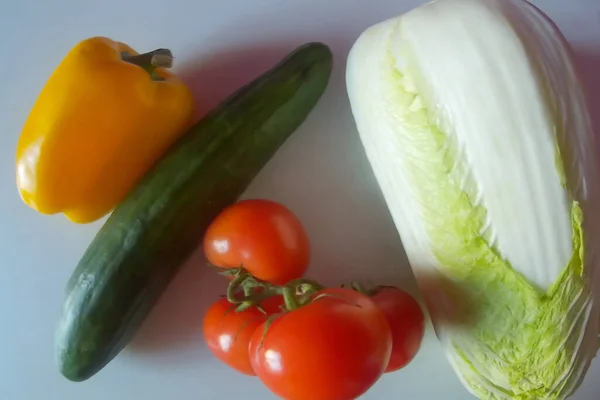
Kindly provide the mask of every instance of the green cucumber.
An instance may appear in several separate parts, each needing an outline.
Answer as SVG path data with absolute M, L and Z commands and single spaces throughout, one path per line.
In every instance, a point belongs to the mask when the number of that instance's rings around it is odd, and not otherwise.
M 71 381 L 85 381 L 106 366 L 128 343 L 188 256 L 197 248 L 208 225 L 223 209 L 237 201 L 257 174 L 285 141 L 305 120 L 327 87 L 332 67 L 332 54 L 326 44 L 308 43 L 296 49 L 272 69 L 241 89 L 201 120 L 162 157 L 113 212 L 84 254 L 67 285 L 63 313 L 56 332 L 56 353 L 61 373 Z

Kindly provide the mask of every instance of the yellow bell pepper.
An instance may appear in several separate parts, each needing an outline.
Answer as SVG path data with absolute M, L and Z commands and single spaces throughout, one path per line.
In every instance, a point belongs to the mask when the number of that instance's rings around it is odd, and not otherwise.
M 17 186 L 24 202 L 42 214 L 64 213 L 70 220 L 79 223 L 91 222 L 104 216 L 116 206 L 167 148 L 191 126 L 194 110 L 193 96 L 188 87 L 166 68 L 171 67 L 172 55 L 168 50 L 162 49 L 140 55 L 127 45 L 102 37 L 95 37 L 84 40 L 71 49 L 50 77 L 35 103 L 21 133 L 16 154 Z

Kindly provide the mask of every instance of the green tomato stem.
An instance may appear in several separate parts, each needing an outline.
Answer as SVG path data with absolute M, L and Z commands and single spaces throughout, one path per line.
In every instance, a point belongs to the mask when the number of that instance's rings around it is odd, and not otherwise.
M 226 294 L 228 301 L 233 304 L 239 304 L 243 303 L 246 299 L 238 299 L 237 295 L 238 289 L 242 286 L 248 275 L 244 273 L 240 273 L 232 280 L 228 286 Z
M 286 310 L 291 311 L 295 310 L 300 307 L 299 306 L 296 296 L 296 288 L 293 286 L 285 286 L 282 291 Z

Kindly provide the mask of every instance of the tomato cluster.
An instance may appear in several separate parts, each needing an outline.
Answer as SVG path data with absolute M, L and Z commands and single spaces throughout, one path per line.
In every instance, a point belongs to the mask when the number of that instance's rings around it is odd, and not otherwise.
M 310 260 L 310 249 L 308 237 L 299 219 L 285 206 L 269 200 L 246 200 L 233 205 L 216 218 L 207 231 L 204 240 L 204 251 L 210 263 L 221 268 L 232 278 L 226 298 L 216 301 L 204 316 L 203 331 L 207 346 L 217 358 L 242 373 L 256 376 L 275 394 L 288 400 L 352 400 L 366 392 L 384 373 L 401 369 L 413 359 L 419 349 L 424 333 L 424 318 L 420 306 L 413 297 L 398 288 L 382 287 L 368 291 L 358 288 L 323 288 L 317 283 L 303 278 Z

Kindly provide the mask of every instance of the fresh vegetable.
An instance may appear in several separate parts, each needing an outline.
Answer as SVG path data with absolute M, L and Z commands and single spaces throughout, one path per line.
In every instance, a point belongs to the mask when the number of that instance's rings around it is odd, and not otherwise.
M 354 399 L 366 392 L 379 378 L 387 367 L 392 347 L 392 339 L 389 326 L 384 315 L 367 295 L 348 289 L 326 289 L 318 293 L 313 301 L 301 307 L 273 319 L 256 329 L 250 343 L 250 359 L 254 370 L 263 383 L 275 394 L 287 400 L 317 399 L 322 400 L 343 400 Z
M 594 248 L 598 197 L 598 175 L 590 114 L 569 45 L 553 22 L 529 2 L 518 0 L 445 0 L 427 4 L 406 14 L 374 25 L 361 35 L 352 48 L 347 65 L 347 86 L 353 114 L 366 152 L 397 227 L 448 358 L 466 388 L 481 399 L 564 399 L 578 387 L 598 349 L 600 277 Z
M 218 216 L 207 230 L 204 240 L 204 251 L 209 262 L 223 268 L 237 268 L 242 267 L 256 278 L 276 284 L 284 284 L 292 280 L 302 277 L 308 266 L 310 258 L 309 239 L 299 219 L 285 206 L 269 200 L 254 199 L 241 201 L 229 207 Z
M 212 220 L 224 209 L 235 202 L 256 175 L 276 151 L 306 118 L 326 88 L 332 68 L 332 55 L 326 44 L 310 43 L 295 50 L 278 65 L 239 91 L 200 121 L 161 158 L 112 213 L 83 256 L 68 283 L 62 318 L 57 329 L 56 350 L 61 373 L 70 380 L 81 381 L 91 377 L 108 363 L 127 344 L 182 264 L 197 246 Z
M 220 360 L 234 369 L 244 374 L 254 376 L 255 374 L 249 359 L 249 344 L 252 336 L 257 327 L 267 320 L 269 316 L 280 312 L 283 304 L 281 296 L 267 298 L 261 305 L 262 312 L 257 306 L 253 306 L 237 313 L 236 307 L 225 298 L 218 300 L 207 310 L 203 322 L 203 330 L 204 338 L 210 351 Z
M 18 142 L 16 159 L 17 185 L 24 202 L 41 213 L 52 214 L 63 212 L 70 220 L 80 223 L 91 222 L 105 215 L 118 204 L 166 149 L 191 126 L 194 107 L 192 93 L 178 78 L 166 69 L 172 65 L 172 55 L 167 49 L 161 49 L 141 55 L 127 45 L 104 37 L 94 37 L 82 41 L 69 52 L 47 81 L 27 119 Z
M 377 306 L 385 315 L 390 326 L 392 337 L 392 351 L 389 363 L 385 372 L 390 372 L 398 370 L 408 365 L 416 355 L 420 347 L 424 334 L 425 325 L 423 313 L 419 304 L 411 295 L 404 291 L 394 287 L 380 287 L 371 297 Z

